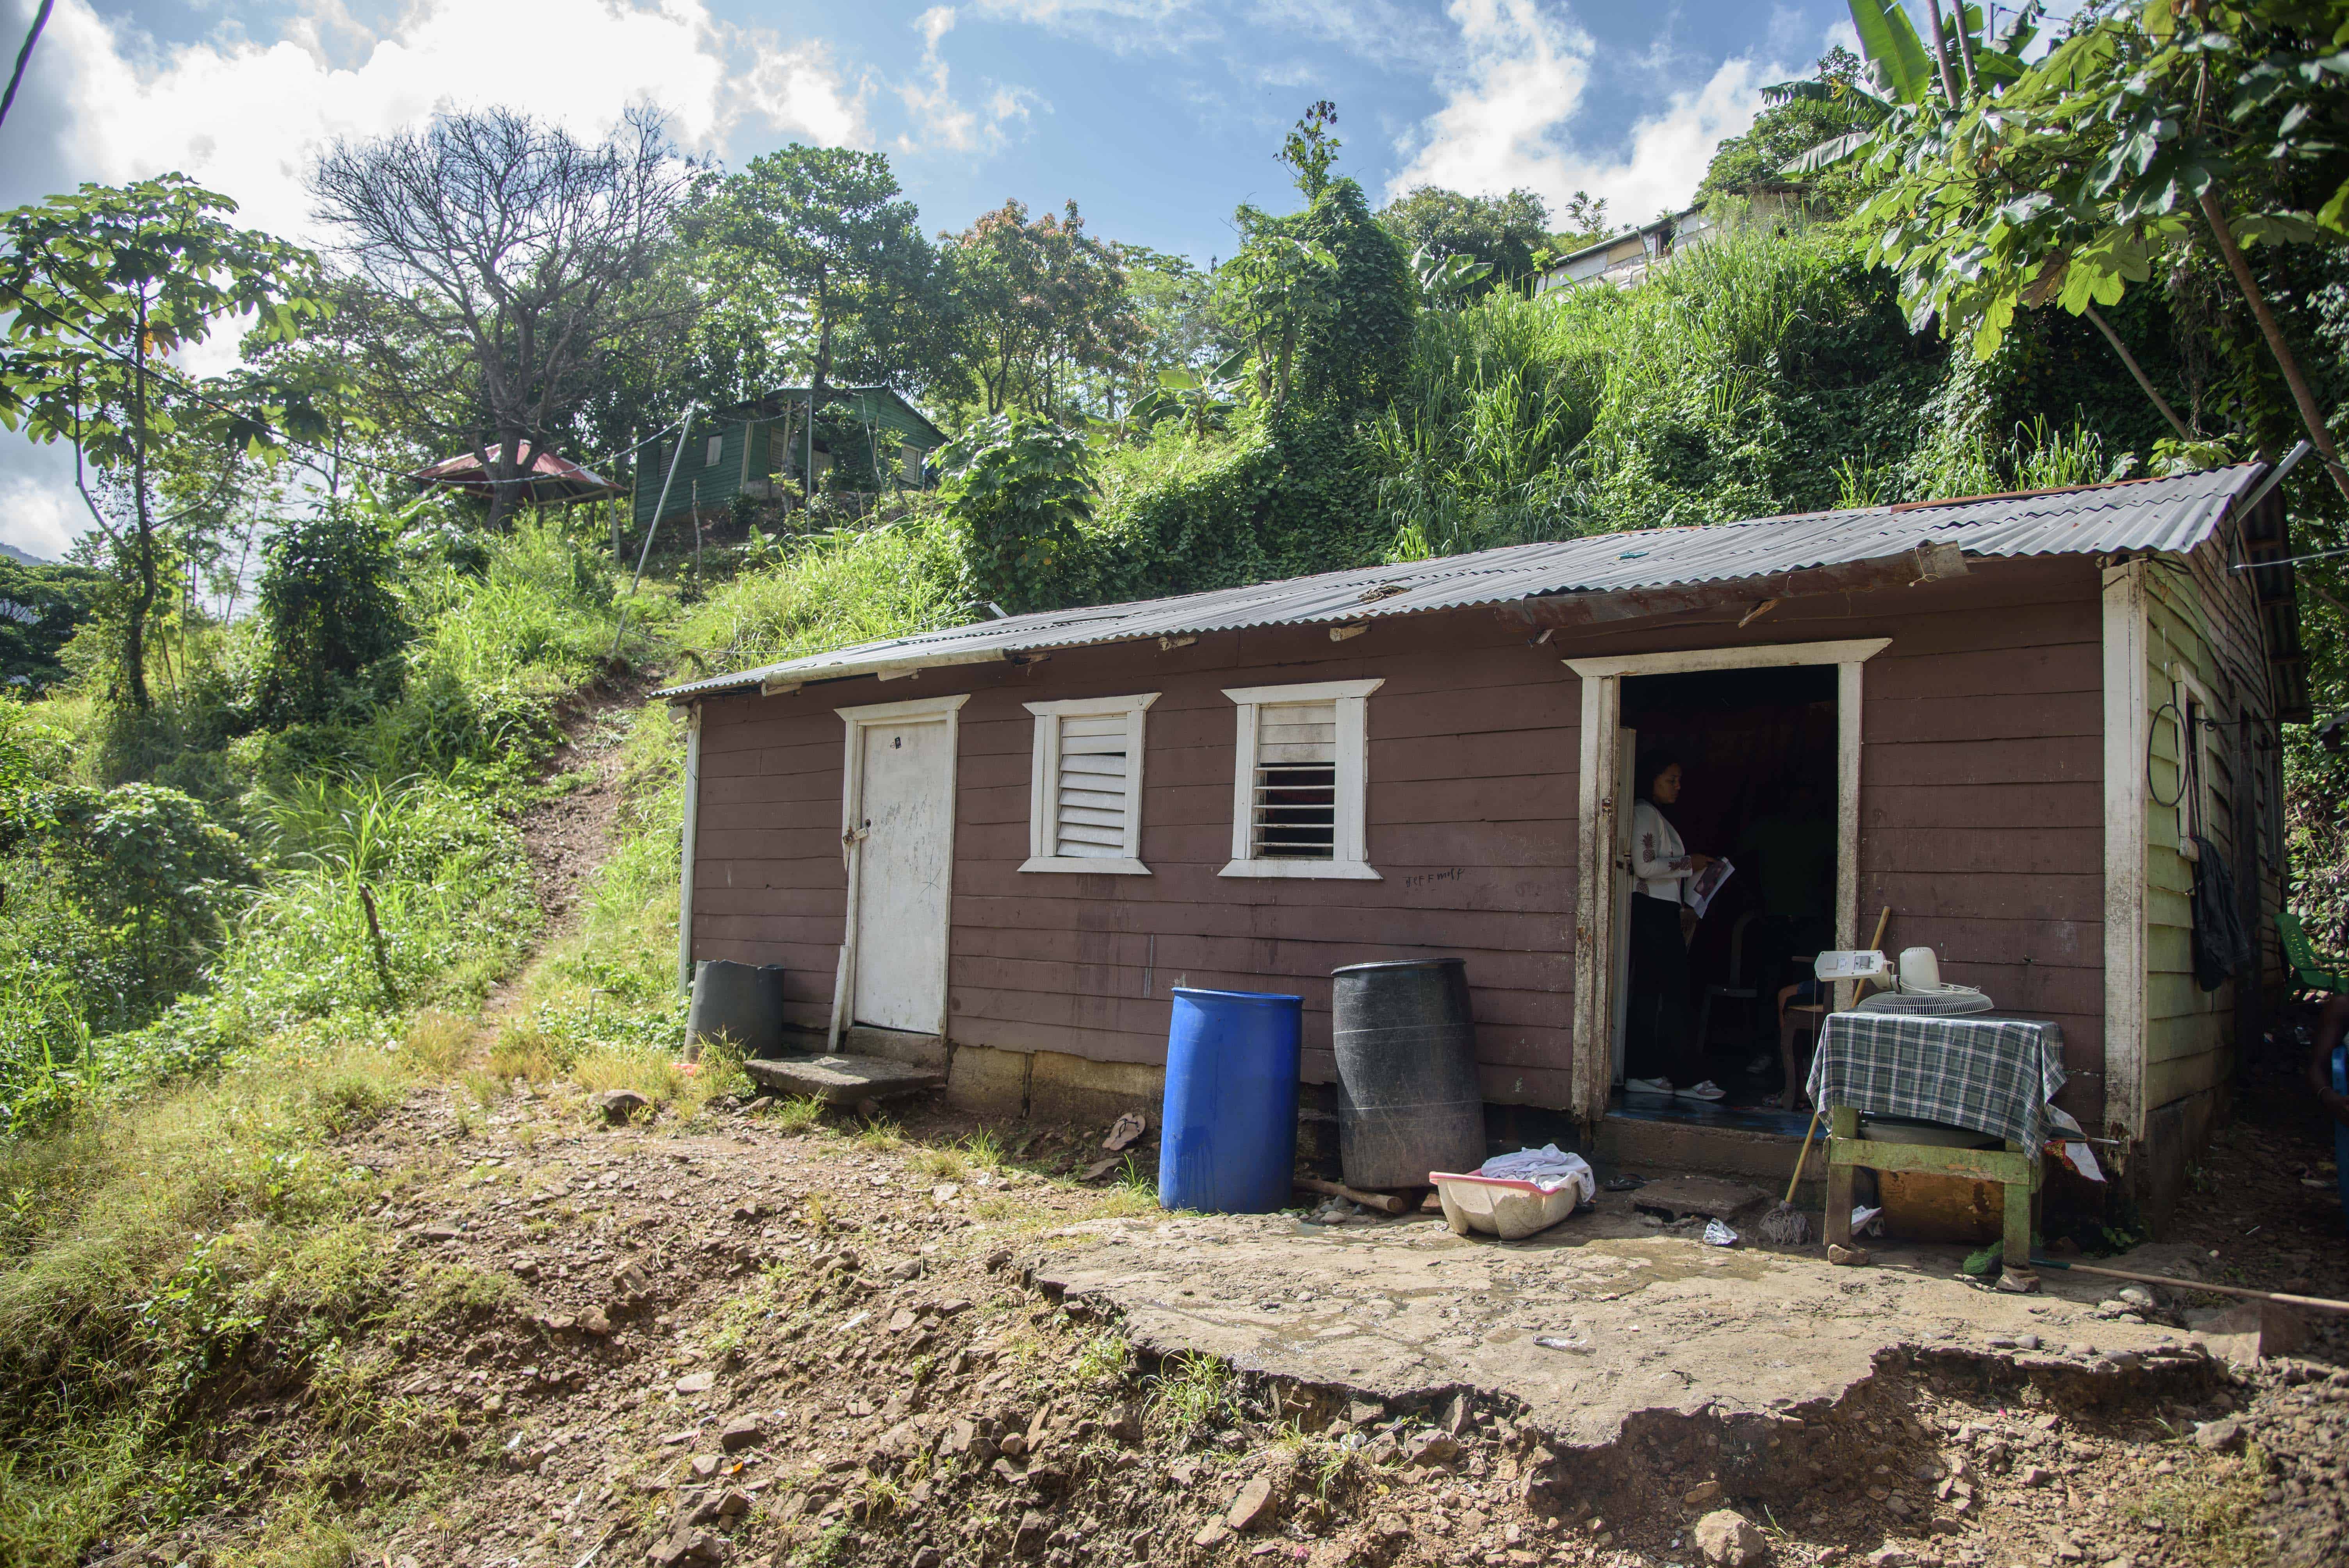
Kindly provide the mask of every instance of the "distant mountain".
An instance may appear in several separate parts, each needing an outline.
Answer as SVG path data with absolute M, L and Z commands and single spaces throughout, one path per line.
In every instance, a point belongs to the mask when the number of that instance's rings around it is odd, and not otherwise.
M 4 542 L 0 542 L 0 555 L 24 565 L 47 565 L 56 563 L 47 559 L 36 556 Z

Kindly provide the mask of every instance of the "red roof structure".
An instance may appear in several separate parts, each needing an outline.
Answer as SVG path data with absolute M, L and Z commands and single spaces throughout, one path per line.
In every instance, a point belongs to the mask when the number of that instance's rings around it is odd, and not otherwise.
M 621 487 L 567 459 L 550 454 L 535 454 L 527 444 L 522 448 L 524 473 L 514 481 L 518 500 L 536 504 L 564 504 L 620 495 Z M 478 454 L 468 452 L 442 459 L 409 476 L 419 490 L 437 488 L 456 490 L 487 500 L 494 488 Z

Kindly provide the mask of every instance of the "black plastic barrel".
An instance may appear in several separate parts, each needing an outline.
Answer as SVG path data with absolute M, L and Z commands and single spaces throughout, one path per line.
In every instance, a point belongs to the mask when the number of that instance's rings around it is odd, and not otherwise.
M 1338 1074 L 1341 1163 L 1346 1184 L 1367 1189 L 1426 1185 L 1429 1171 L 1473 1172 L 1485 1160 L 1483 1098 L 1475 1070 L 1473 1016 L 1463 959 L 1447 958 L 1356 965 L 1333 971 L 1333 1043 Z
M 730 961 L 707 960 L 696 962 L 688 1023 L 688 1045 L 722 1034 L 748 1057 L 780 1055 L 784 1020 L 784 966 L 775 965 L 753 965 Z

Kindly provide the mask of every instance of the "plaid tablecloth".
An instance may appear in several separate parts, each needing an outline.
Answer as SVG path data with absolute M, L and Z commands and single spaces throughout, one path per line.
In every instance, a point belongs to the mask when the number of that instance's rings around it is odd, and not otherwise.
M 1936 1017 L 1839 1011 L 1826 1016 L 1807 1086 L 1815 1104 L 1956 1125 L 2014 1141 L 2029 1151 L 2041 1148 L 2048 1128 L 2047 1103 L 2064 1083 L 2060 1027 L 2052 1022 L 1971 1016 Z

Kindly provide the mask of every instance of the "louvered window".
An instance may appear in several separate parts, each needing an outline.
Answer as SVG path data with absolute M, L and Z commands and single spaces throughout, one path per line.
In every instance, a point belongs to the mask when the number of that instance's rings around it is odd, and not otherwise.
M 1225 695 L 1238 705 L 1232 859 L 1221 874 L 1237 876 L 1377 879 L 1366 853 L 1367 698 L 1382 682 L 1371 680 L 1226 690 Z
M 1251 858 L 1333 861 L 1337 819 L 1336 703 L 1329 702 L 1265 705 L 1259 708 L 1249 844 Z
M 1158 694 L 1027 704 L 1036 721 L 1031 778 L 1030 851 L 1021 871 L 1149 874 L 1140 856 L 1144 715 Z

